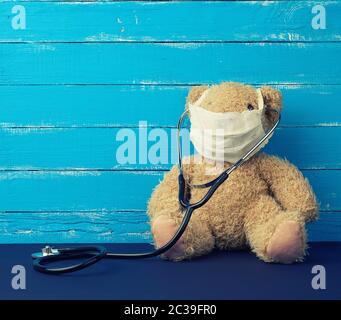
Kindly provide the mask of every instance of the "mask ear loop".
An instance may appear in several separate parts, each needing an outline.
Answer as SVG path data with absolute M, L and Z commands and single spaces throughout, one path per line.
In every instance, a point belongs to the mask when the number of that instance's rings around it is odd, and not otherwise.
M 206 183 L 202 184 L 191 184 L 188 182 L 186 182 L 187 185 L 194 188 L 206 188 L 210 187 L 215 184 L 216 181 L 224 174 L 229 174 L 237 168 L 247 161 L 256 154 L 256 150 L 272 135 L 274 131 L 277 127 L 280 121 L 281 117 L 280 113 L 275 109 L 270 109 L 270 108 L 266 110 L 277 114 L 277 120 L 271 128 L 252 148 L 240 159 L 232 165 L 223 171 L 219 176 L 212 180 Z M 181 139 L 180 132 L 182 127 L 182 123 L 186 115 L 188 115 L 189 111 L 187 108 L 182 114 L 179 119 L 177 127 L 178 151 L 178 166 L 180 174 L 184 175 L 182 163 L 182 156 Z
M 182 123 L 185 117 L 189 112 L 189 111 L 187 108 L 181 115 L 178 122 L 177 127 L 177 135 L 178 153 L 178 165 L 179 171 L 182 175 L 183 174 L 182 161 L 182 152 L 181 143 L 181 139 L 180 132 L 181 134 Z
M 260 88 L 259 88 L 255 91 L 257 92 L 258 104 L 258 109 L 263 111 L 265 110 L 264 105 L 264 99 Z

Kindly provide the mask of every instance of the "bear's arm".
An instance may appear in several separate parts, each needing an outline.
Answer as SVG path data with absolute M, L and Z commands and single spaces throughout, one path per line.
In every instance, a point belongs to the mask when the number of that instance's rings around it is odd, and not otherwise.
M 173 166 L 173 167 L 164 177 L 162 181 L 154 190 L 149 201 L 148 208 L 148 214 L 153 221 L 157 216 L 162 215 L 166 215 L 170 217 L 178 217 L 182 209 L 179 203 L 178 198 L 178 178 L 179 172 L 177 166 Z
M 258 157 L 259 168 L 261 177 L 267 182 L 270 190 L 276 199 L 284 209 L 292 211 L 298 211 L 302 213 L 306 222 L 315 220 L 318 215 L 318 206 L 315 195 L 309 183 L 295 166 L 287 161 L 274 156 L 270 156 L 263 154 Z

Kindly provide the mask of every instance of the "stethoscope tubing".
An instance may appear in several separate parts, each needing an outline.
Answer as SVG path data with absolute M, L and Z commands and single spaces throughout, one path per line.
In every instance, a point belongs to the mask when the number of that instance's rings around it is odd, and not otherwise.
M 81 270 L 90 266 L 98 262 L 103 259 L 142 259 L 156 257 L 166 252 L 176 244 L 176 243 L 181 237 L 185 231 L 190 221 L 194 209 L 189 205 L 185 210 L 184 217 L 177 231 L 169 242 L 154 251 L 142 253 L 110 253 L 102 246 L 81 247 L 73 248 L 64 248 L 58 249 L 58 255 L 52 255 L 36 258 L 33 261 L 33 268 L 38 272 L 55 275 L 69 273 Z M 79 258 L 86 258 L 86 260 L 80 263 L 68 267 L 48 268 L 47 265 L 54 262 L 73 259 L 77 259 Z

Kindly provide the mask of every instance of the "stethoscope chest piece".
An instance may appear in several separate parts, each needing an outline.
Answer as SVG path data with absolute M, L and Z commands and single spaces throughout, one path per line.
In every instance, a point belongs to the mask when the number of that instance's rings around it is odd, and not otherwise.
M 40 252 L 36 252 L 31 255 L 32 258 L 35 259 L 44 257 L 48 256 L 52 256 L 59 255 L 60 253 L 58 249 L 54 249 L 50 246 L 45 246 Z

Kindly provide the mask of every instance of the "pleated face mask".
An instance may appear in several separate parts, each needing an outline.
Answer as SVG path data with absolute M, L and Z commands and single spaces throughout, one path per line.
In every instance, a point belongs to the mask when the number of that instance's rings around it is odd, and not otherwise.
M 190 119 L 191 123 L 190 138 L 197 152 L 208 159 L 220 162 L 226 162 L 233 163 L 237 161 L 245 155 L 265 134 L 262 123 L 263 115 L 265 111 L 263 97 L 260 89 L 257 89 L 258 99 L 258 109 L 250 111 L 246 110 L 242 112 L 231 112 L 219 113 L 209 111 L 200 106 L 202 102 L 205 98 L 209 89 L 208 88 L 194 104 L 189 104 Z M 253 154 L 259 151 L 269 140 L 268 138 Z

